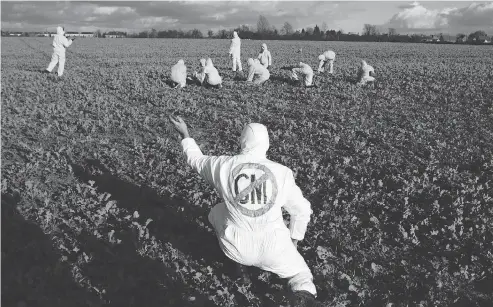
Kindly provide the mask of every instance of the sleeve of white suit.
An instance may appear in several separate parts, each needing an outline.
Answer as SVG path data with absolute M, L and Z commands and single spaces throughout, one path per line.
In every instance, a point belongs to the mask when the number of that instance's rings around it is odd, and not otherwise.
M 290 223 L 289 227 L 292 239 L 303 240 L 312 212 L 310 202 L 304 197 L 300 188 L 296 185 L 292 171 L 290 170 L 287 175 L 285 183 L 285 190 L 290 191 L 285 204 L 284 207 L 290 215 Z
M 73 42 L 72 40 L 68 40 L 66 37 L 62 36 L 61 41 L 62 43 L 65 48 L 69 47 L 72 43 Z
M 234 40 L 232 40 L 230 47 L 229 54 L 233 54 L 235 52 L 236 46 L 236 41 Z
M 214 171 L 214 166 L 215 162 L 220 158 L 216 156 L 208 156 L 203 154 L 193 138 L 184 138 L 181 142 L 183 150 L 184 156 L 185 154 L 187 164 L 191 166 L 194 170 L 198 172 L 201 177 L 210 184 L 214 186 L 214 177 L 213 179 Z
M 255 66 L 253 65 L 252 64 L 249 68 L 248 76 L 247 81 L 250 81 L 250 83 L 253 79 L 255 71 Z

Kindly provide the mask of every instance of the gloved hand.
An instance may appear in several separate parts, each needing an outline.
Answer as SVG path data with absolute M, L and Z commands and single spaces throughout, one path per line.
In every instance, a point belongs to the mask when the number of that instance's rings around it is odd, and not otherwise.
M 71 40 L 73 41 L 77 38 L 74 37 L 72 37 Z
M 188 138 L 190 137 L 186 123 L 185 123 L 181 117 L 177 116 L 170 115 L 169 118 L 171 122 L 174 126 L 175 130 L 179 133 L 182 138 Z

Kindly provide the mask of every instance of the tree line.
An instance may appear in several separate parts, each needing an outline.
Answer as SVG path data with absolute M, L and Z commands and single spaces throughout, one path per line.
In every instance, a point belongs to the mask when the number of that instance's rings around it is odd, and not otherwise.
M 483 44 L 485 41 L 491 43 L 491 39 L 485 32 L 481 30 L 471 33 L 468 35 L 461 33 L 452 38 L 448 36 L 444 38 L 443 34 L 436 36 L 427 36 L 420 34 L 408 34 L 406 35 L 398 34 L 395 28 L 390 28 L 383 34 L 376 25 L 364 24 L 361 35 L 358 33 L 345 33 L 341 30 L 328 29 L 328 25 L 324 22 L 319 26 L 305 28 L 295 31 L 293 27 L 289 22 L 285 22 L 282 27 L 278 29 L 270 24 L 266 16 L 260 15 L 255 29 L 246 25 L 242 25 L 233 29 L 228 30 L 224 29 L 216 31 L 208 30 L 205 36 L 200 29 L 194 29 L 185 31 L 180 29 L 164 30 L 159 31 L 155 29 L 147 30 L 136 33 L 132 33 L 112 31 L 103 33 L 100 30 L 94 31 L 95 37 L 105 37 L 108 35 L 116 35 L 121 37 L 140 38 L 188 38 L 201 39 L 203 38 L 226 39 L 232 38 L 233 31 L 237 31 L 242 39 L 263 40 L 300 40 L 323 41 L 346 41 L 391 42 L 412 42 L 416 43 L 423 42 L 458 43 Z M 22 36 L 29 36 L 25 31 Z M 1 35 L 4 36 L 4 30 Z
M 159 31 L 155 29 L 130 34 L 126 37 L 143 38 L 204 38 L 227 39 L 232 38 L 233 31 L 236 31 L 242 39 L 263 40 L 290 40 L 347 41 L 400 42 L 413 42 L 417 43 L 430 41 L 430 36 L 426 36 L 421 34 L 398 34 L 395 28 L 390 28 L 383 34 L 376 25 L 364 24 L 361 35 L 358 33 L 346 33 L 341 30 L 328 29 L 327 23 L 323 22 L 320 26 L 310 27 L 295 31 L 293 27 L 289 22 L 285 22 L 282 27 L 278 29 L 270 24 L 266 16 L 260 15 L 256 25 L 256 29 L 246 25 L 242 25 L 233 29 L 222 29 L 215 32 L 212 30 L 208 30 L 206 36 L 199 29 L 195 29 L 186 31 L 180 30 L 167 30 Z M 462 33 L 458 34 L 451 40 L 450 38 L 444 39 L 443 34 L 436 36 L 435 42 L 448 43 L 482 43 L 486 40 L 491 42 L 491 39 L 484 31 L 480 30 L 467 35 Z

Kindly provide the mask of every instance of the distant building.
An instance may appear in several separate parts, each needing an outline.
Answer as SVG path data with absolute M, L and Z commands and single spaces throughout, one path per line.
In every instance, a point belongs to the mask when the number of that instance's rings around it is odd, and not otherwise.
M 440 36 L 439 35 L 440 41 L 440 42 L 449 43 L 455 43 L 456 41 L 456 36 L 448 35 L 449 34 L 444 34 Z
M 75 37 L 93 37 L 95 36 L 93 32 L 66 32 L 66 36 Z
M 462 36 L 464 37 L 457 37 L 456 39 L 456 43 L 466 43 L 467 41 L 467 36 Z
M 123 32 L 112 31 L 110 32 L 104 33 L 103 37 L 108 38 L 125 38 L 127 37 L 127 33 Z

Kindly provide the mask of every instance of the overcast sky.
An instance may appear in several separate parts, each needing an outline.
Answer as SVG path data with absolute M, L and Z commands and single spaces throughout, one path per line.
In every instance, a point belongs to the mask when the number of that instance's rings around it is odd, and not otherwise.
M 35 1 L 1 1 L 1 30 L 54 31 L 57 25 L 64 25 L 67 31 L 121 30 L 128 32 L 135 32 L 154 28 L 158 30 L 173 29 L 181 29 L 185 30 L 199 28 L 205 35 L 208 30 L 231 29 L 245 23 L 256 29 L 256 23 L 260 14 L 264 15 L 272 25 L 280 29 L 286 20 L 296 29 L 318 26 L 325 22 L 329 29 L 340 30 L 347 32 L 361 32 L 365 23 L 379 25 L 385 30 L 389 27 L 396 28 L 399 33 L 432 32 L 440 32 L 452 34 L 462 32 L 467 34 L 477 30 L 484 30 L 491 35 L 493 31 L 493 2 L 453 1 L 427 2 L 391 2 L 383 1 L 375 2 L 365 1 L 361 2 L 307 1 L 174 1 L 170 2 L 160 1 L 56 1 L 45 2 Z

